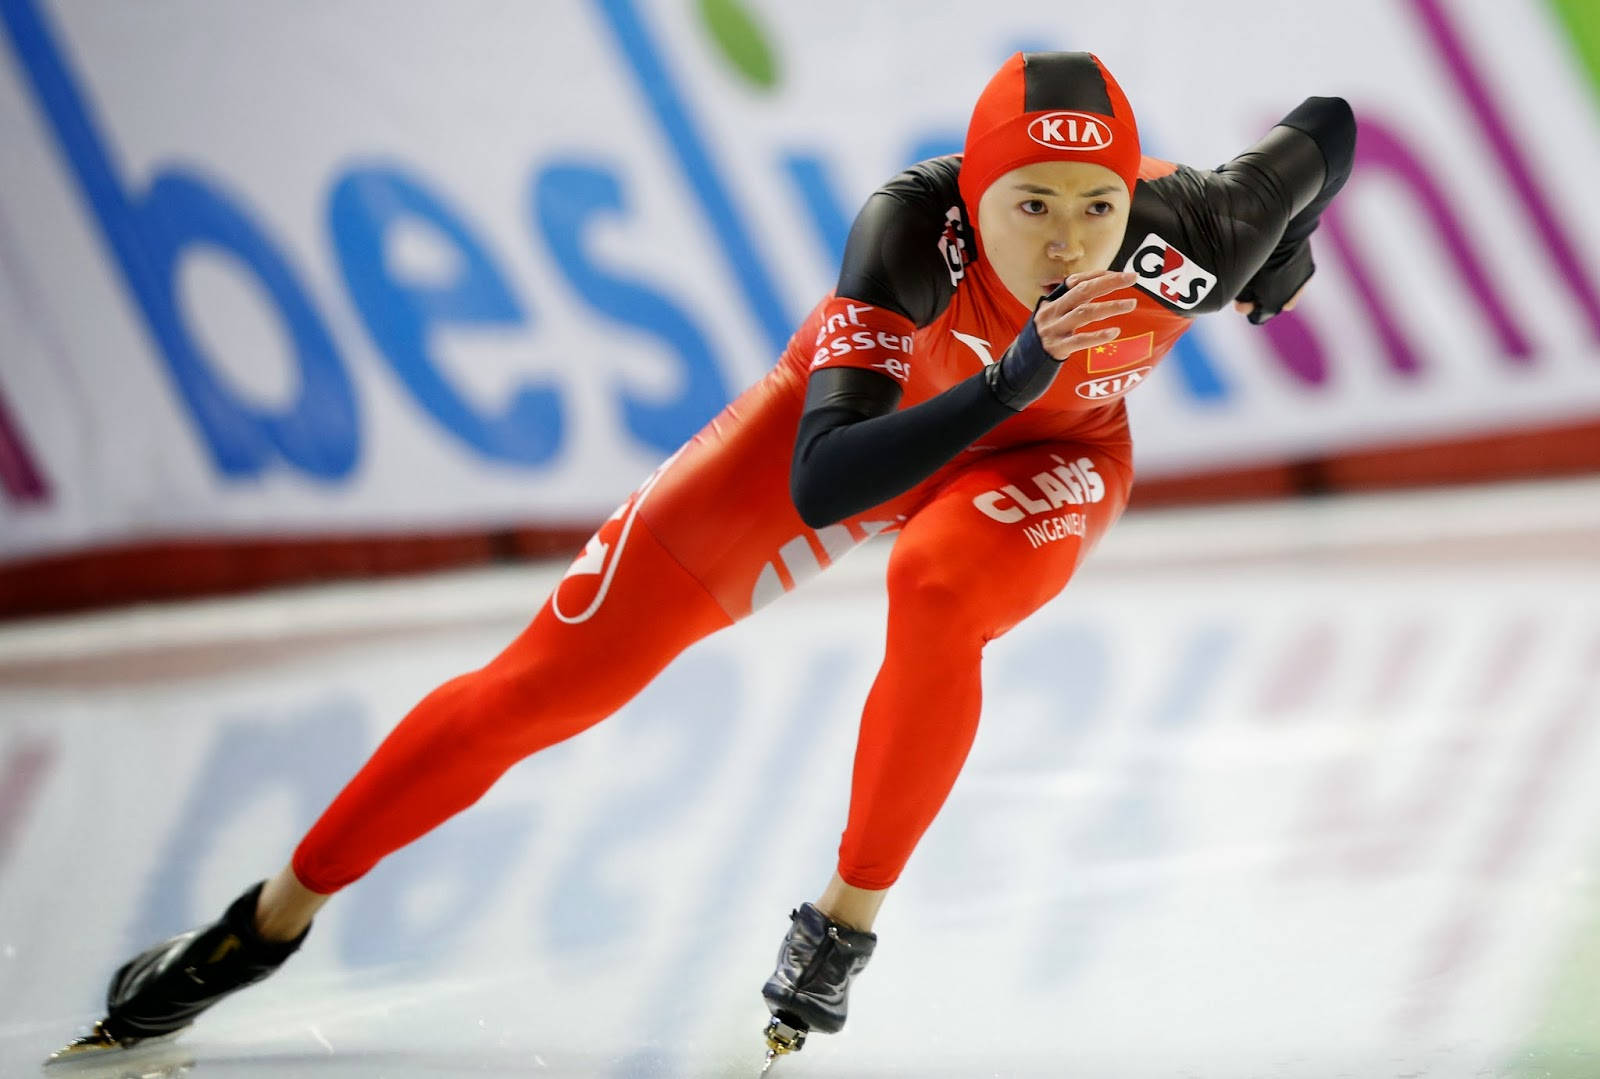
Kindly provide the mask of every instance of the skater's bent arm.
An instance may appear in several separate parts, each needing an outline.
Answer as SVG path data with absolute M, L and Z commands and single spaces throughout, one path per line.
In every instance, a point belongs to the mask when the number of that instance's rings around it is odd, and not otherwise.
M 1136 300 L 1094 302 L 1100 297 L 1133 284 L 1133 273 L 1102 271 L 1074 275 L 1037 304 L 1034 314 L 997 362 L 914 407 L 894 411 L 902 392 L 894 379 L 875 370 L 850 367 L 824 368 L 811 374 L 791 465 L 791 496 L 804 522 L 820 528 L 876 506 L 916 486 L 1001 422 L 1028 407 L 1048 390 L 1067 355 L 1106 342 L 1117 334 L 1116 328 L 1096 329 L 1098 320 L 1131 311 Z
M 902 391 L 893 378 L 880 372 L 858 368 L 834 368 L 815 372 L 810 379 L 791 466 L 791 496 L 804 522 L 812 528 L 822 527 L 889 500 L 920 483 L 1015 411 L 998 399 L 982 371 L 913 408 L 895 411 Z

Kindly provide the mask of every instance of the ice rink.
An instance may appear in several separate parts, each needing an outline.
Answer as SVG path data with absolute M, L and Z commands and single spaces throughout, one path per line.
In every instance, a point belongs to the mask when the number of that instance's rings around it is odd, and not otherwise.
M 773 1076 L 1072 1076 L 1098 1079 L 1577 1078 L 1600 1070 L 1600 483 L 1589 481 L 1136 515 L 1119 524 L 1062 598 L 988 650 L 984 722 L 965 774 L 883 911 L 878 953 L 853 992 L 849 1029 L 777 1064 Z M 759 995 L 791 908 L 825 884 L 844 817 L 857 713 L 882 651 L 881 542 L 739 626 L 699 645 L 613 720 L 516 767 L 480 804 L 380 867 L 326 909 L 301 953 L 275 978 L 218 1007 L 169 1050 L 94 1075 L 295 1076 L 756 1076 L 766 1011 Z M 97 1015 L 107 976 L 132 951 L 216 915 L 244 886 L 278 869 L 302 832 L 407 706 L 442 679 L 483 662 L 529 618 L 563 567 L 550 564 L 0 626 L 0 1075 L 36 1075 L 43 1057 Z

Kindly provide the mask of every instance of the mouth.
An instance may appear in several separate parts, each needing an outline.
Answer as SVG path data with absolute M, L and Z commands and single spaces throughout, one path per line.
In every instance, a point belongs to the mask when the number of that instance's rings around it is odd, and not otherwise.
M 1040 285 L 1040 291 L 1042 296 L 1046 296 L 1055 291 L 1065 282 L 1065 276 L 1043 280 Z

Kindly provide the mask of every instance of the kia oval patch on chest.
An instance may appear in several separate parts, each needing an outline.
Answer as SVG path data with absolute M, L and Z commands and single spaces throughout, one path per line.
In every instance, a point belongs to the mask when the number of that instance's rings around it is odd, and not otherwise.
M 1169 305 L 1181 310 L 1192 310 L 1206 297 L 1217 282 L 1217 277 L 1156 234 L 1147 235 L 1122 269 L 1136 273 L 1138 286 Z
M 1141 383 L 1152 370 L 1153 366 L 1145 366 L 1123 373 L 1082 382 L 1075 387 L 1075 392 L 1079 397 L 1092 401 L 1106 401 L 1124 394 Z

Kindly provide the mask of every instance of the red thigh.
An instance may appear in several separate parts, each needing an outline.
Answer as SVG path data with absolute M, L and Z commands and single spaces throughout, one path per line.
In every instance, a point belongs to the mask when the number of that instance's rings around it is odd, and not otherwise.
M 1085 555 L 1125 506 L 1132 474 L 1123 459 L 1097 448 L 1073 444 L 1040 444 L 985 457 L 946 482 L 907 522 L 895 544 L 888 567 L 889 616 L 885 659 L 864 708 L 853 779 L 851 811 L 840 849 L 839 875 L 856 887 L 880 889 L 893 883 L 947 796 L 971 748 L 981 708 L 980 663 L 984 644 L 1007 631 L 1061 591 Z

